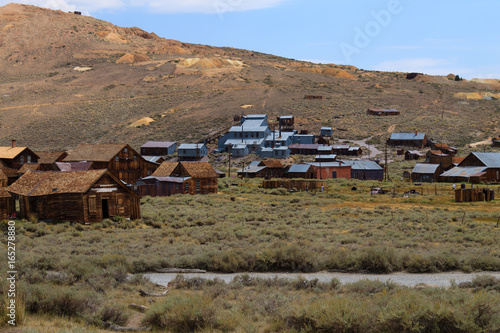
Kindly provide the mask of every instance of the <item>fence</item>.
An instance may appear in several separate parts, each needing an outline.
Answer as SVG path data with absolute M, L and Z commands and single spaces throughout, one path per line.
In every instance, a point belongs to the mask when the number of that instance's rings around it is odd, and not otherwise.
M 327 181 L 309 180 L 305 180 L 283 179 L 278 180 L 264 180 L 262 186 L 264 188 L 284 188 L 289 190 L 304 191 L 312 191 L 324 189 L 325 191 L 327 188 Z

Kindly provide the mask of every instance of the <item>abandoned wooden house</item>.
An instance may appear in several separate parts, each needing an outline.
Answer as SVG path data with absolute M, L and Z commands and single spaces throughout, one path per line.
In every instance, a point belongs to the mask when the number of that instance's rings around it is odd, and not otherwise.
M 438 164 L 421 163 L 417 163 L 414 168 L 412 172 L 411 178 L 413 182 L 437 182 L 442 171 L 442 167 Z
M 92 170 L 88 171 L 68 172 L 44 171 L 29 171 L 7 189 L 14 199 L 16 213 L 18 217 L 28 219 L 63 221 L 72 221 L 86 223 L 99 222 L 104 219 L 119 216 L 132 219 L 140 219 L 140 198 L 134 193 L 120 180 L 107 170 Z
M 400 111 L 393 109 L 384 109 L 370 108 L 367 110 L 367 114 L 369 115 L 384 116 L 391 116 L 400 115 Z
M 500 153 L 485 153 L 473 152 L 468 155 L 457 167 L 485 167 L 485 177 L 487 182 L 494 183 L 500 183 Z
M 68 152 L 68 156 L 64 160 L 64 162 L 77 162 L 84 161 L 93 163 L 95 169 L 107 169 L 118 178 L 129 184 L 135 184 L 137 180 L 142 177 L 146 177 L 150 175 L 157 169 L 159 165 L 155 163 L 147 161 L 139 154 L 127 144 L 81 144 L 74 149 Z
M 8 178 L 7 176 L 1 168 L 0 171 L 0 188 L 7 187 L 8 185 Z
M 164 156 L 173 155 L 177 150 L 177 142 L 159 141 L 148 141 L 140 147 L 140 154 L 144 156 Z
M 164 177 L 148 176 L 138 181 L 137 184 L 133 185 L 132 188 L 135 193 L 141 197 L 148 196 L 156 197 L 157 196 L 169 196 L 175 194 L 180 194 L 189 193 L 189 177 Z
M 0 220 L 5 220 L 10 219 L 13 213 L 14 213 L 12 196 L 11 195 L 5 188 L 0 188 Z
M 172 177 L 189 178 L 183 182 L 184 186 L 184 193 L 195 194 L 204 194 L 217 193 L 218 180 L 219 176 L 210 164 L 206 162 L 163 162 L 158 169 L 154 172 L 152 176 L 157 177 Z
M 351 179 L 368 180 L 383 180 L 384 176 L 384 168 L 377 163 L 373 161 L 361 160 L 345 160 L 347 161 L 342 161 L 343 163 L 351 166 Z
M 287 115 L 285 116 L 281 116 L 277 117 L 277 119 L 279 126 L 279 132 L 293 132 L 294 130 L 294 121 L 295 119 L 293 115 Z
M 390 137 L 387 141 L 388 146 L 396 146 L 415 147 L 422 148 L 427 145 L 427 138 L 425 133 L 413 132 L 415 133 L 392 133 Z
M 279 178 L 284 177 L 284 165 L 278 160 L 270 159 L 268 160 L 264 160 L 259 163 L 258 166 L 265 167 L 264 172 L 264 178 L 268 179 L 273 178 Z
M 443 169 L 444 170 L 448 170 L 449 168 L 454 166 L 453 163 L 453 158 L 451 155 L 444 153 L 439 150 L 429 150 L 426 154 L 426 159 L 428 163 L 435 164 L 440 164 Z
M 189 143 L 183 143 L 178 146 L 177 154 L 179 161 L 198 161 L 202 158 L 208 155 L 208 148 L 205 144 L 201 143 L 197 143 L 193 144 Z
M 29 163 L 38 163 L 39 156 L 27 147 L 18 147 L 16 144 L 16 140 L 12 140 L 11 146 L 4 147 L 0 147 L 0 167 L 8 178 L 8 184 L 13 183 L 18 177 L 18 171 L 24 164 Z
M 405 159 L 406 160 L 418 160 L 424 157 L 425 156 L 424 154 L 419 152 L 420 151 L 412 150 L 408 150 L 404 153 Z
M 431 142 L 430 146 L 432 151 L 440 151 L 445 154 L 447 154 L 453 156 L 458 152 L 458 149 L 454 147 L 452 147 L 446 144 L 441 144 L 433 142 Z

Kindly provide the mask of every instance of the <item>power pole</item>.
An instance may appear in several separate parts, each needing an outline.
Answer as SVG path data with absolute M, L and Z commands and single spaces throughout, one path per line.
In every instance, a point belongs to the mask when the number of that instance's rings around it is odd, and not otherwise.
M 387 147 L 387 143 L 385 146 L 384 152 L 385 156 L 384 173 L 384 181 L 388 181 L 388 158 Z
M 232 146 L 229 146 L 228 149 L 228 154 L 229 158 L 228 165 L 228 176 L 230 179 L 231 175 L 231 152 Z

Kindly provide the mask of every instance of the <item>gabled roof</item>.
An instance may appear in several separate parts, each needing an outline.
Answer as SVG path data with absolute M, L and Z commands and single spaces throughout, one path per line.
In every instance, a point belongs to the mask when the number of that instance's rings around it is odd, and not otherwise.
M 408 150 L 407 152 L 412 155 L 423 156 L 424 156 L 424 154 L 419 152 L 420 151 L 414 150 Z
M 67 156 L 67 153 L 63 151 L 55 152 L 42 152 L 36 151 L 38 152 L 34 152 L 39 156 L 38 163 L 43 164 L 52 164 L 58 161 L 61 157 L 64 158 Z
M 484 165 L 490 168 L 500 168 L 500 153 L 481 153 L 473 152 L 475 153 L 471 153 L 478 158 Z
M 55 163 L 58 169 L 61 171 L 67 172 L 72 171 L 86 171 L 91 169 L 93 164 L 92 162 L 83 161 L 80 161 L 76 162 L 57 162 Z
M 6 147 L 0 147 L 0 159 L 13 159 L 23 152 L 23 151 L 27 149 L 29 150 L 29 148 L 25 147 L 12 147 L 8 146 Z
M 116 181 L 116 179 L 108 170 L 91 170 L 89 171 L 65 172 L 57 172 L 51 171 L 45 172 L 33 171 L 29 171 L 8 187 L 8 192 L 24 196 L 41 196 L 53 194 L 70 193 L 86 193 L 93 185 L 97 181 L 106 173 Z M 117 184 L 123 185 L 118 179 Z
M 160 161 L 164 158 L 161 156 L 150 156 L 142 155 L 143 159 L 149 162 L 160 164 L 162 164 L 158 161 Z
M 439 164 L 418 163 L 417 163 L 414 168 L 412 172 L 412 173 L 421 174 L 433 174 L 437 171 L 440 166 L 440 164 Z
M 213 168 L 211 164 L 207 162 L 181 162 L 182 167 L 186 170 L 189 176 L 193 178 L 218 178 L 218 174 L 217 173 Z
M 23 174 L 29 171 L 30 170 L 34 171 L 39 170 L 40 164 L 41 163 L 26 163 L 19 169 L 18 173 L 21 174 Z
M 451 155 L 441 152 L 443 151 L 437 150 L 431 150 L 427 153 L 430 154 L 431 154 L 435 156 L 439 156 L 444 157 L 449 156 Z
M 373 161 L 365 160 L 343 160 L 342 162 L 347 165 L 351 165 L 353 171 L 354 170 L 382 170 L 384 169 L 380 165 Z
M 11 196 L 11 195 L 7 190 L 6 188 L 0 188 L 0 198 L 10 198 Z
M 266 166 L 250 166 L 246 168 L 245 167 L 243 171 L 238 171 L 238 174 L 250 174 L 257 173 L 267 168 Z
M 74 149 L 68 152 L 68 156 L 64 160 L 64 162 L 81 161 L 106 162 L 108 162 L 124 148 L 127 147 L 127 144 L 81 144 Z
M 139 148 L 168 148 L 176 144 L 176 142 L 162 141 L 148 141 Z
M 7 176 L 2 169 L 0 169 L 0 180 L 5 180 L 9 178 Z
M 284 167 L 280 160 L 264 160 L 259 163 L 260 166 L 265 166 L 269 168 L 282 168 Z
M 310 170 L 311 166 L 312 165 L 304 164 L 292 164 L 289 169 L 288 172 L 291 173 L 306 173 Z
M 152 176 L 159 177 L 169 177 L 173 174 L 172 173 L 179 163 L 177 162 L 163 162 L 155 171 L 152 175 Z
M 178 146 L 178 150 L 187 149 L 200 149 L 204 147 L 206 148 L 206 145 L 202 143 L 198 143 L 194 144 L 190 143 L 183 143 Z
M 414 132 L 412 133 L 392 133 L 390 137 L 390 140 L 423 140 L 425 137 L 425 133 Z

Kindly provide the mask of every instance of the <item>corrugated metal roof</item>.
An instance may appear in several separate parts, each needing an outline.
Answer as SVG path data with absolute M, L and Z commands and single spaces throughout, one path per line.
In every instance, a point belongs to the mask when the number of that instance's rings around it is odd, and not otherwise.
M 258 145 L 260 146 L 264 140 L 264 138 L 253 138 L 249 139 L 244 139 L 243 141 L 240 139 L 228 139 L 224 144 L 224 146 L 231 146 L 240 144 L 251 145 Z
M 399 110 L 393 109 L 381 109 L 373 108 L 369 108 L 369 111 L 380 112 L 399 112 Z
M 290 148 L 297 149 L 306 149 L 317 150 L 319 146 L 320 147 L 322 146 L 318 144 L 292 144 L 288 147 Z
M 268 168 L 265 166 L 251 166 L 253 167 L 248 167 L 243 170 L 243 172 L 239 171 L 238 173 L 257 173 L 262 170 Z
M 412 172 L 412 173 L 421 174 L 433 174 L 436 172 L 440 165 L 438 164 L 418 163 L 417 163 L 414 168 Z
M 488 168 L 486 167 L 455 167 L 445 172 L 440 175 L 442 177 L 463 177 L 468 178 L 474 175 L 475 174 L 483 172 Z
M 347 150 L 351 147 L 348 145 L 332 145 L 331 147 L 334 149 L 338 150 L 342 150 L 343 149 Z
M 72 171 L 85 171 L 90 170 L 93 164 L 92 162 L 82 161 L 78 161 L 80 162 L 55 162 L 57 168 L 61 171 L 67 172 Z
M 335 154 L 325 154 L 321 155 L 317 155 L 315 156 L 315 160 L 322 159 L 334 159 L 338 156 Z
M 350 165 L 340 161 L 336 161 L 338 162 L 320 162 L 322 163 L 316 162 L 311 162 L 307 163 L 307 164 L 318 167 L 342 167 L 342 166 L 346 167 L 350 167 Z
M 500 166 L 500 153 L 479 153 L 475 152 L 477 153 L 471 153 L 474 155 L 483 163 L 488 167 L 493 168 L 499 168 Z
M 341 162 L 351 166 L 353 170 L 382 170 L 384 169 L 380 165 L 373 161 L 363 160 L 346 160 Z
M 361 149 L 361 147 L 353 146 L 352 146 L 347 150 L 352 151 L 356 151 Z
M 425 133 L 418 133 L 412 132 L 414 133 L 392 133 L 390 139 L 391 140 L 423 140 L 425 137 Z
M 142 178 L 142 180 L 146 180 L 155 179 L 161 182 L 165 182 L 182 183 L 191 178 L 192 177 L 161 177 L 150 176 Z
M 289 169 L 288 172 L 291 173 L 307 173 L 311 167 L 311 165 L 305 164 L 292 164 Z
M 321 130 L 332 130 L 332 127 L 321 127 Z
M 280 116 L 281 119 L 292 119 L 295 117 L 292 115 L 288 115 L 284 116 Z
M 177 143 L 175 142 L 171 142 L 165 141 L 167 142 L 159 141 L 149 141 L 147 142 L 140 147 L 143 148 L 168 148 Z
M 248 167 L 252 167 L 257 166 L 259 165 L 261 161 L 252 161 L 248 166 Z
M 334 146 L 319 146 L 318 149 L 318 151 L 332 151 L 333 147 Z
M 205 144 L 201 143 L 194 143 L 196 144 L 190 143 L 183 143 L 178 146 L 178 150 L 187 149 L 200 149 L 204 147 L 206 148 Z
M 155 163 L 159 163 L 158 161 L 164 157 L 160 156 L 147 156 L 143 155 L 142 157 L 147 161 Z

